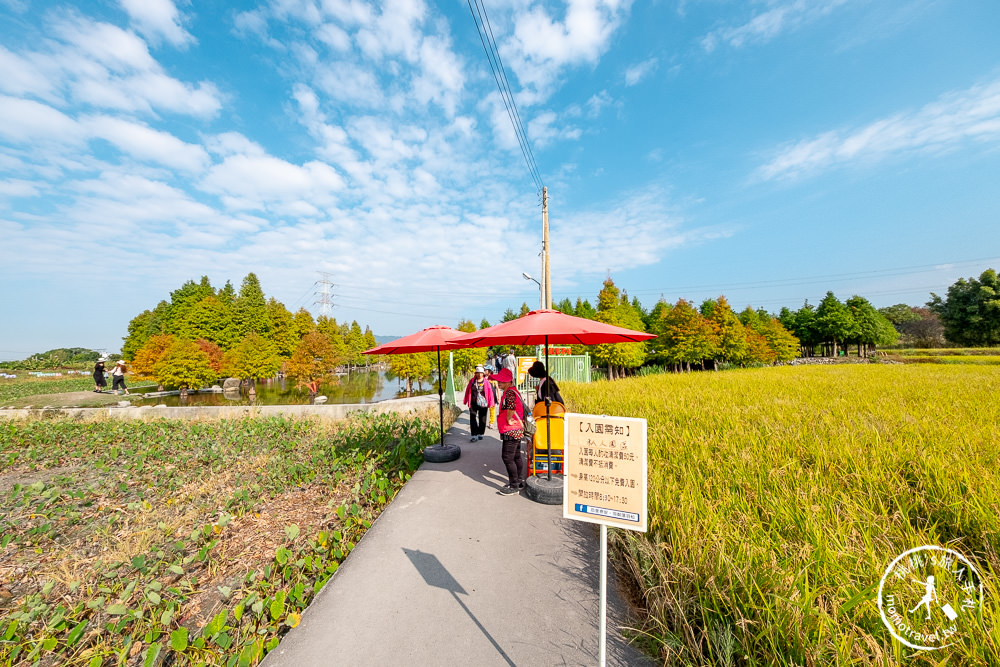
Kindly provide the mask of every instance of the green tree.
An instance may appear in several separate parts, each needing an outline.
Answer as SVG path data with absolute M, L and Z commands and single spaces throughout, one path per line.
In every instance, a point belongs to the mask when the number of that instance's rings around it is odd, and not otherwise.
M 333 318 L 321 315 L 316 322 L 316 330 L 323 335 L 327 337 L 330 342 L 333 352 L 337 359 L 338 364 L 344 363 L 347 355 L 346 345 L 341 334 L 341 328 L 338 324 L 335 318 Z
M 898 326 L 904 323 L 920 320 L 920 316 L 916 314 L 911 306 L 902 303 L 878 309 L 878 312 L 888 319 L 894 326 Z
M 296 335 L 300 339 L 309 333 L 315 330 L 317 325 L 311 314 L 303 306 L 294 314 L 293 319 Z
M 690 370 L 691 364 L 700 363 L 704 366 L 703 360 L 713 358 L 717 355 L 718 337 L 714 326 L 695 309 L 691 303 L 680 298 L 672 308 L 664 312 L 661 338 L 655 340 L 666 359 L 680 368 Z
M 247 380 L 253 380 L 273 377 L 281 367 L 281 361 L 276 346 L 272 342 L 261 335 L 251 332 L 238 345 L 226 354 L 224 367 L 232 376 Z
M 565 314 L 571 315 L 575 315 L 575 309 L 573 305 L 571 300 L 567 297 L 562 300 L 555 305 L 555 309 Z
M 217 372 L 211 368 L 211 363 L 209 357 L 197 343 L 189 340 L 175 339 L 171 345 L 166 349 L 154 367 L 154 376 L 159 385 L 172 389 L 183 388 L 196 389 L 214 382 L 219 376 Z
M 378 345 L 376 338 L 370 328 L 366 326 L 364 336 L 364 349 L 367 350 L 372 349 Z M 369 364 L 370 356 L 364 354 L 366 366 Z
M 856 295 L 847 300 L 845 304 L 857 326 L 856 336 L 852 342 L 856 343 L 858 347 L 858 355 L 867 357 L 870 351 L 874 350 L 877 346 L 894 344 L 898 338 L 898 333 L 890 321 L 873 307 L 867 299 Z
M 529 306 L 528 306 L 526 302 L 523 302 L 518 317 L 522 317 L 527 314 L 532 311 L 531 310 Z
M 582 300 L 578 297 L 575 308 L 575 316 L 587 319 L 596 320 L 597 311 L 593 308 L 588 300 Z
M 943 326 L 945 337 L 955 345 L 978 346 L 991 346 L 1000 344 L 1000 281 L 996 272 L 991 268 L 983 272 L 978 279 L 960 279 L 949 287 L 944 299 L 933 293 L 931 300 L 927 304 L 931 311 L 938 315 Z
M 732 364 L 744 365 L 748 360 L 748 341 L 745 329 L 724 296 L 720 296 L 708 309 L 710 314 L 701 313 L 714 325 L 717 337 L 716 358 Z
M 489 328 L 491 326 L 489 322 L 486 318 L 483 318 L 480 323 L 479 328 L 480 330 L 483 329 Z
M 162 301 L 152 310 L 145 310 L 130 321 L 128 328 L 128 334 L 123 340 L 122 354 L 125 359 L 134 359 L 140 348 L 142 348 L 151 337 L 167 333 L 167 328 L 169 303 Z
M 266 304 L 267 315 L 271 323 L 270 339 L 275 345 L 280 356 L 286 358 L 290 357 L 300 340 L 293 316 L 282 303 L 271 297 Z
M 835 297 L 832 291 L 828 291 L 816 311 L 816 329 L 820 339 L 829 346 L 831 356 L 837 356 L 841 344 L 852 339 L 859 335 L 860 330 L 849 309 Z
M 230 306 L 216 296 L 206 297 L 188 311 L 187 318 L 190 326 L 185 329 L 191 337 L 209 340 L 223 349 L 230 349 L 237 341 L 234 337 L 230 310 Z
M 776 318 L 771 317 L 769 321 L 763 323 L 758 333 L 763 336 L 775 354 L 775 360 L 779 362 L 789 361 L 800 356 L 800 341 Z
M 366 348 L 364 341 L 364 335 L 358 322 L 355 319 L 351 324 L 345 337 L 345 341 L 348 360 L 351 365 L 357 366 L 365 363 L 363 353 Z
M 266 337 L 270 335 L 272 326 L 268 313 L 264 294 L 257 276 L 251 272 L 244 278 L 238 295 L 232 305 L 232 323 L 238 340 L 243 341 L 251 332 Z
M 396 376 L 405 379 L 407 393 L 413 393 L 413 381 L 419 382 L 430 377 L 436 367 L 436 352 L 389 355 L 389 365 Z
M 459 375 L 471 374 L 476 365 L 482 364 L 486 361 L 487 348 L 465 348 L 453 351 L 454 367 L 455 372 Z M 456 330 L 468 333 L 476 331 L 476 328 L 472 321 L 463 318 L 457 325 Z
M 191 313 L 202 300 L 215 295 L 215 289 L 211 286 L 208 276 L 203 276 L 199 284 L 189 279 L 180 288 L 171 292 L 170 297 L 170 305 L 167 313 L 168 317 L 167 332 L 184 339 L 192 340 L 203 335 L 191 321 Z
M 605 281 L 602 289 L 598 296 L 598 310 L 596 314 L 597 321 L 638 331 L 645 331 L 641 312 L 636 311 L 624 293 L 620 293 L 610 276 Z M 622 369 L 636 368 L 642 364 L 646 356 L 646 343 L 617 343 L 597 345 L 594 349 L 595 362 L 608 366 L 609 378 L 613 379 L 622 373 Z

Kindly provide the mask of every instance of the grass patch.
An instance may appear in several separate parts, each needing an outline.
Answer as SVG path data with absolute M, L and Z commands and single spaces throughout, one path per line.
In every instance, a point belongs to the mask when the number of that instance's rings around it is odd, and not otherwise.
M 362 415 L 337 424 L 275 418 L 204 422 L 70 421 L 62 418 L 0 422 L 0 664 L 126 665 L 197 664 L 237 666 L 257 664 L 287 630 L 298 623 L 303 609 L 422 460 L 422 449 L 437 439 L 437 423 L 394 415 Z
M 846 365 L 829 367 L 787 367 L 719 373 L 678 374 L 563 387 L 572 411 L 647 418 L 649 425 L 649 533 L 610 530 L 614 558 L 640 591 L 646 624 L 635 629 L 667 664 L 720 665 L 940 665 L 1000 665 L 1000 600 L 997 596 L 1000 535 L 1000 401 L 1000 368 L 988 366 Z M 973 560 L 985 580 L 986 594 L 980 627 L 969 629 L 967 641 L 943 651 L 919 652 L 898 644 L 883 625 L 874 599 L 881 574 L 898 553 L 926 543 L 952 547 Z

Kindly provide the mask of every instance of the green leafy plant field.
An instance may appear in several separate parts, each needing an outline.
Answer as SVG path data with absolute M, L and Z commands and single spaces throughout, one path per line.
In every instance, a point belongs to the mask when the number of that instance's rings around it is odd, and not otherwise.
M 0 379 L 0 406 L 10 403 L 16 399 L 33 396 L 94 390 L 94 379 L 89 376 L 74 376 L 62 378 L 32 378 Z
M 74 421 L 54 419 L 0 422 L 0 664 L 131 665 L 254 665 L 296 624 L 312 597 L 332 575 L 373 520 L 422 461 L 422 449 L 436 439 L 437 425 L 414 417 L 361 415 L 339 424 L 271 419 L 202 422 Z
M 632 583 L 645 620 L 635 637 L 668 665 L 1000 665 L 1000 556 L 1000 367 L 985 366 L 913 365 L 845 365 L 830 367 L 792 367 L 664 375 L 562 387 L 574 412 L 647 418 L 649 427 L 649 533 L 611 530 L 612 549 L 618 565 Z M 948 546 L 970 558 L 984 579 L 986 597 L 979 617 L 971 620 L 957 645 L 938 651 L 916 651 L 895 641 L 881 621 L 875 598 L 880 578 L 891 561 L 906 550 L 923 545 Z

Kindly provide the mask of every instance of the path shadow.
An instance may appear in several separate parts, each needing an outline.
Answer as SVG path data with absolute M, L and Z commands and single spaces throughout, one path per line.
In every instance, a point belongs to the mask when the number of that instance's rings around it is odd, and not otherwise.
M 484 441 L 470 442 L 470 427 L 468 410 L 464 410 L 445 434 L 445 443 L 459 446 L 462 450 L 462 456 L 457 460 L 449 462 L 432 464 L 435 470 L 450 472 L 456 471 L 477 482 L 497 491 L 508 483 L 507 472 L 501 460 L 499 433 L 495 430 L 486 430 Z M 472 458 L 485 460 L 483 465 L 469 464 Z M 522 456 L 526 452 L 522 444 Z M 487 451 L 483 457 L 483 450 Z
M 460 584 L 443 565 L 435 555 L 417 550 L 402 548 L 405 554 L 428 586 L 444 589 L 451 593 L 456 601 L 489 641 L 510 667 L 515 667 L 515 663 L 510 658 L 489 632 L 480 622 L 458 595 L 460 593 L 467 596 L 468 594 Z

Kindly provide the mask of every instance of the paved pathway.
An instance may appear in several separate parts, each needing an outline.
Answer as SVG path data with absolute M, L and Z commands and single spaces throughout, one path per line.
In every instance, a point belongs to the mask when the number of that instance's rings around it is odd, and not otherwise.
M 597 526 L 562 519 L 562 507 L 537 504 L 523 495 L 501 496 L 497 491 L 506 481 L 495 430 L 480 442 L 470 443 L 467 412 L 446 435 L 446 442 L 460 444 L 463 453 L 459 460 L 443 464 L 423 464 L 305 611 L 301 622 L 262 663 L 265 667 L 338 665 L 477 666 L 511 666 L 598 665 L 599 543 Z M 608 665 L 653 665 L 623 641 L 617 631 L 622 607 L 609 580 Z

